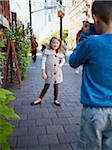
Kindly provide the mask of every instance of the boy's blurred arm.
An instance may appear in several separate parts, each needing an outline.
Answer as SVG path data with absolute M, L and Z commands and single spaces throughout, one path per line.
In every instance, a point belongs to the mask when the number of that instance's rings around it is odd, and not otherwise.
M 89 42 L 87 38 L 86 40 L 84 40 L 80 42 L 79 43 L 75 49 L 74 49 L 72 54 L 70 55 L 69 59 L 69 63 L 72 68 L 76 68 L 88 61 L 88 60 L 90 56 L 90 52 L 91 54 L 89 47 Z
M 89 33 L 91 32 L 81 32 L 80 35 L 79 42 L 80 42 L 85 39 L 92 34 Z

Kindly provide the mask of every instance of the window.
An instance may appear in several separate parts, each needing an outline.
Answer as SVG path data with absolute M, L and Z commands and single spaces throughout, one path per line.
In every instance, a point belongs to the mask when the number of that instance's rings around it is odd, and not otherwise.
M 48 20 L 50 23 L 51 21 L 51 15 L 49 13 Z
M 74 4 L 74 0 L 72 0 L 72 7 Z
M 72 6 L 76 4 L 77 3 L 76 0 L 72 0 Z

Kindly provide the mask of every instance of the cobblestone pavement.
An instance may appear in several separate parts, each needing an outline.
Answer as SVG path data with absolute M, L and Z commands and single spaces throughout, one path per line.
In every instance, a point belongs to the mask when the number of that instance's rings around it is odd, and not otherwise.
M 14 125 L 15 125 L 13 134 L 11 138 L 10 137 L 9 142 L 12 148 L 12 150 L 76 150 L 76 146 L 77 140 L 79 136 L 79 130 L 81 110 L 81 106 L 79 100 L 80 87 L 81 79 L 81 75 L 76 75 L 74 71 L 74 69 L 70 68 L 68 64 L 66 63 L 63 68 L 64 74 L 64 81 L 60 86 L 60 96 L 62 104 L 61 107 L 55 106 L 53 103 L 53 91 L 52 84 L 46 95 L 42 104 L 37 106 L 30 106 L 30 102 L 36 99 L 38 96 L 42 88 L 43 88 L 44 82 L 41 77 L 41 56 L 38 56 L 36 63 L 33 63 L 31 59 L 31 61 L 26 78 L 23 82 L 20 89 L 16 88 L 12 88 L 10 89 L 14 92 L 16 96 L 16 100 L 11 103 L 10 106 L 14 108 L 17 113 L 21 116 L 21 120 L 17 121 L 13 121 Z

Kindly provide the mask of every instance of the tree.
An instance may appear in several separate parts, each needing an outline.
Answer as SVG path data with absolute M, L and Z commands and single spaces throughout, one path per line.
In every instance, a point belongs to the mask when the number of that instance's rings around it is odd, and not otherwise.
M 65 41 L 68 36 L 68 29 L 64 29 L 62 33 L 62 40 Z M 58 30 L 56 31 L 51 32 L 51 37 L 55 36 L 59 38 L 60 38 L 60 31 Z
M 60 38 L 60 31 L 58 30 L 56 31 L 51 32 L 51 33 L 50 37 L 46 38 L 40 42 L 42 43 L 40 44 L 49 44 L 49 42 L 51 38 L 56 36 L 56 37 Z M 64 29 L 66 30 L 63 30 L 62 35 L 63 40 L 66 44 L 66 39 L 68 36 L 68 29 Z

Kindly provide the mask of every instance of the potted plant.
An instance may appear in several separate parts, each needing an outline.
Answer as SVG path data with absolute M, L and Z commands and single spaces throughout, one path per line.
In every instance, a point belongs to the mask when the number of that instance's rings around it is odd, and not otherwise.
M 29 54 L 30 52 L 30 44 L 28 40 L 26 39 L 24 29 L 21 27 L 12 27 L 11 30 L 6 32 L 7 38 L 11 41 L 15 42 L 16 48 L 17 57 L 18 61 L 18 64 L 21 75 L 22 80 L 25 78 L 26 72 L 28 65 L 30 62 Z

